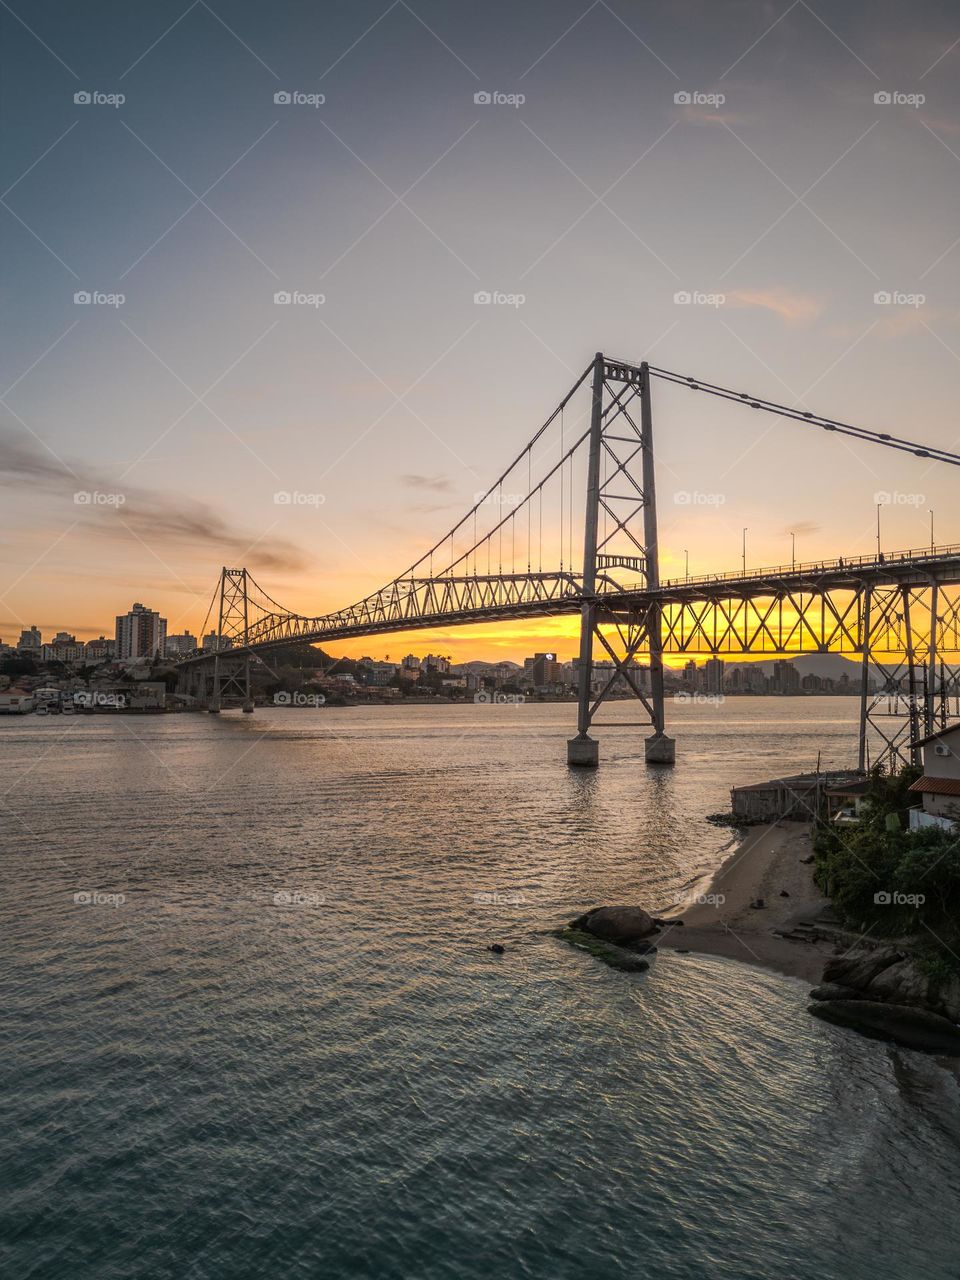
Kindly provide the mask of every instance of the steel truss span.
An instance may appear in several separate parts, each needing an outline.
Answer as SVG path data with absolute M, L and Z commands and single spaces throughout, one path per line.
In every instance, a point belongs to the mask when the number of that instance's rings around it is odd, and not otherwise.
M 393 582 L 347 608 L 313 617 L 280 606 L 243 568 L 223 568 L 213 603 L 217 610 L 216 649 L 179 663 L 179 689 L 214 711 L 235 706 L 251 711 L 250 657 L 293 643 L 331 643 L 356 637 L 481 622 L 578 614 L 581 620 L 577 735 L 567 747 L 570 764 L 597 764 L 599 750 L 589 731 L 600 706 L 618 681 L 640 701 L 651 722 L 646 754 L 650 763 L 673 763 L 673 743 L 664 730 L 663 656 L 774 657 L 835 653 L 860 659 L 860 765 L 866 767 L 871 728 L 879 737 L 885 765 L 918 758 L 917 740 L 958 713 L 960 634 L 960 545 L 715 575 L 659 580 L 651 383 L 657 379 L 941 463 L 960 464 L 960 456 L 661 370 L 597 355 L 519 454 L 448 533 Z M 598 688 L 591 675 L 597 657 L 612 664 L 605 684 Z

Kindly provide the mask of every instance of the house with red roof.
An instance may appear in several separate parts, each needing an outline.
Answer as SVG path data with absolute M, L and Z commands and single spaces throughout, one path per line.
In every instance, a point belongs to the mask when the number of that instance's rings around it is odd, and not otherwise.
M 910 824 L 912 830 L 928 825 L 937 825 L 952 831 L 960 820 L 960 722 L 928 735 L 916 744 L 922 748 L 923 775 L 911 785 L 910 791 L 922 796 L 922 808 L 911 809 Z

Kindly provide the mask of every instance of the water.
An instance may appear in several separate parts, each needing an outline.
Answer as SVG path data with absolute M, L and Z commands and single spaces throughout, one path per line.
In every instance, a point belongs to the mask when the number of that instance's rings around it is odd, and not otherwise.
M 598 901 L 668 904 L 678 889 L 717 861 L 728 836 L 702 818 L 729 805 L 729 786 L 780 770 L 849 763 L 854 746 L 855 700 L 820 698 L 669 707 L 681 761 L 675 771 L 644 768 L 640 729 L 604 732 L 599 772 L 569 772 L 561 761 L 573 710 L 569 705 L 257 711 L 255 716 L 8 718 L 0 720 L 2 923 L 4 1274 L 15 1277 L 120 1280 L 383 1277 L 454 1278 L 783 1277 L 957 1280 L 960 1115 L 956 1078 L 934 1060 L 863 1039 L 807 1016 L 804 984 L 730 962 L 664 953 L 647 976 L 621 975 L 537 932 Z M 636 721 L 634 707 L 616 703 L 603 718 Z M 125 901 L 74 902 L 76 894 L 124 895 Z M 484 950 L 495 939 L 509 946 L 502 958 Z

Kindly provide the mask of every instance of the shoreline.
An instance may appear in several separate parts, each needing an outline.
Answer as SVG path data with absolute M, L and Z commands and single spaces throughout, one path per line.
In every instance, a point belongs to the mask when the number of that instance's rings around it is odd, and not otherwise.
M 776 934 L 789 932 L 798 924 L 815 920 L 829 907 L 829 901 L 814 884 L 811 864 L 801 861 L 813 854 L 810 823 L 779 822 L 751 828 L 704 885 L 704 876 L 686 897 L 663 914 L 677 913 L 684 921 L 683 926 L 667 926 L 657 942 L 658 947 L 731 959 L 775 971 L 816 985 L 820 982 L 823 969 L 834 948 L 830 941 L 795 941 Z M 763 898 L 765 905 L 762 909 L 751 908 L 750 902 Z

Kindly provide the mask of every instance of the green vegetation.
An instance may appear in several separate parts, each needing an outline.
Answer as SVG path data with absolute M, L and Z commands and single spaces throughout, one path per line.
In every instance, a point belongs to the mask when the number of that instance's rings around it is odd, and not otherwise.
M 613 968 L 628 972 L 642 972 L 649 969 L 649 962 L 640 955 L 627 948 L 607 942 L 581 930 L 566 927 L 553 931 L 554 935 L 578 949 L 585 951 Z
M 921 965 L 931 976 L 944 979 L 960 971 L 960 841 L 956 834 L 931 825 L 911 833 L 907 828 L 908 788 L 918 775 L 917 769 L 906 769 L 895 775 L 873 774 L 857 826 L 820 822 L 815 832 L 816 880 L 845 924 L 872 937 L 913 938 Z
M 8 656 L 0 661 L 0 674 L 9 676 L 13 678 L 26 675 L 34 675 L 37 671 L 37 665 L 30 656 Z

